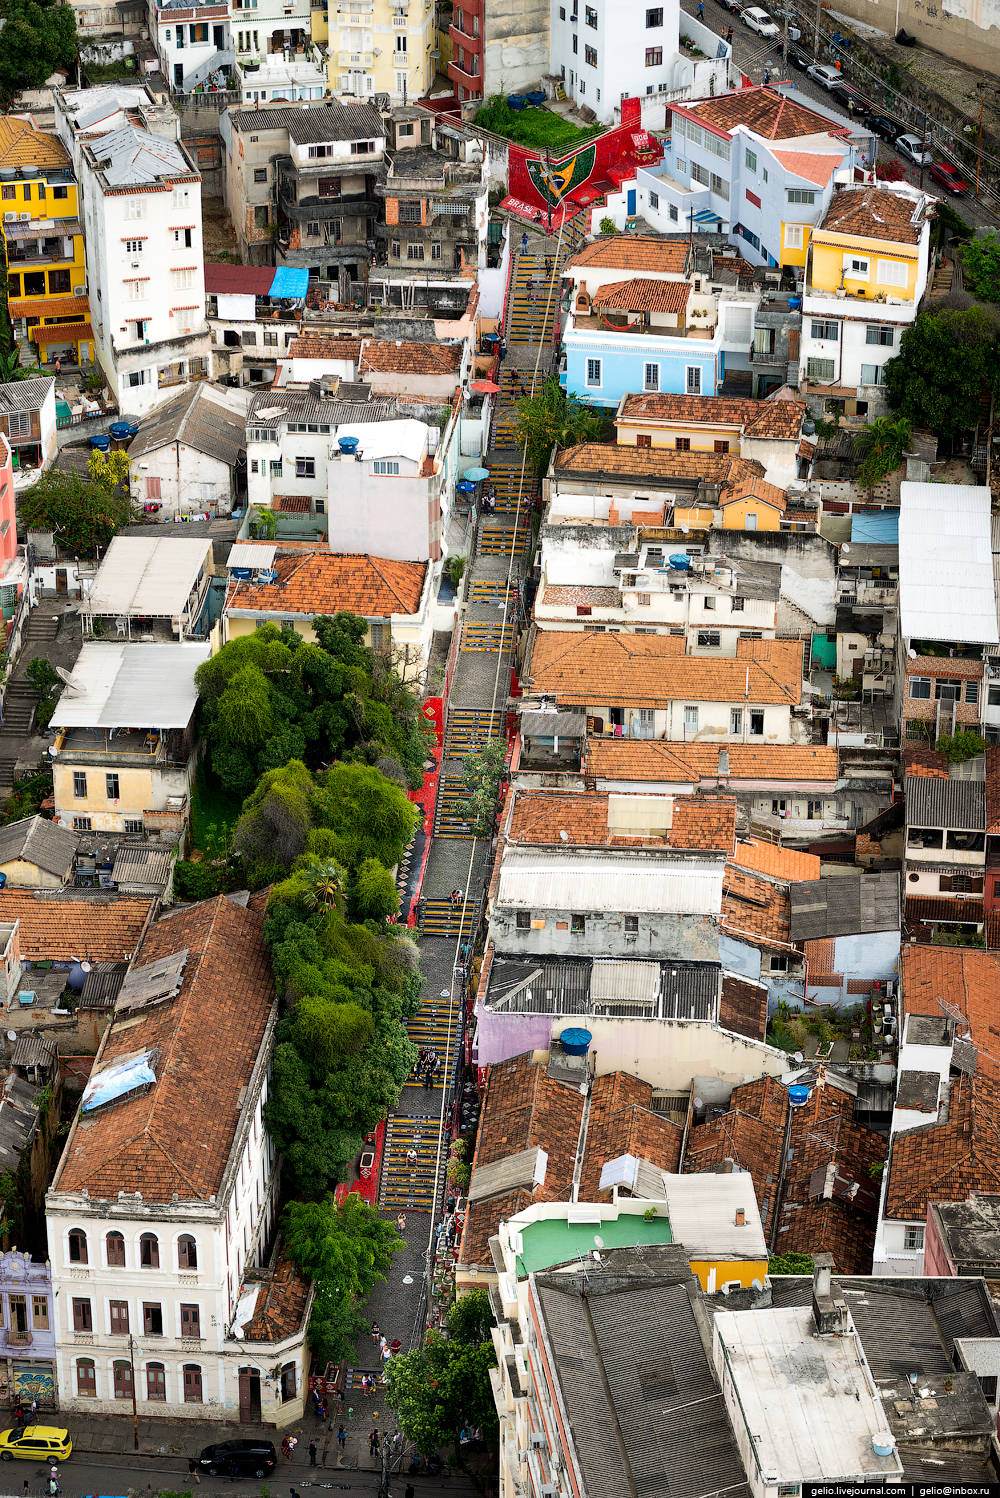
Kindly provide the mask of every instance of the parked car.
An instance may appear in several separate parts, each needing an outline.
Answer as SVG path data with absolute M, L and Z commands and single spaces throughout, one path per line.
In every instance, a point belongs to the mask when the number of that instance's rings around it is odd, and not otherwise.
M 788 63 L 800 71 L 806 71 L 812 62 L 811 56 L 800 47 L 790 43 L 788 50 Z M 776 48 L 779 55 L 784 56 L 784 45 L 781 41 Z
M 898 153 L 906 157 L 915 164 L 927 167 L 933 165 L 933 158 L 931 152 L 922 148 L 922 142 L 920 137 L 914 134 L 900 134 L 895 141 L 895 147 Z
M 777 37 L 780 33 L 780 29 L 774 20 L 762 9 L 758 7 L 748 7 L 741 12 L 741 20 L 749 29 L 759 35 L 767 37 Z
M 867 102 L 855 86 L 843 81 L 830 90 L 831 98 L 839 103 L 853 115 L 860 117 L 869 107 Z
M 900 126 L 887 116 L 866 113 L 861 121 L 864 127 L 886 142 L 893 143 L 900 132 Z
M 724 8 L 736 15 L 740 15 L 743 9 L 743 0 L 719 0 Z
M 807 76 L 830 91 L 843 80 L 841 71 L 831 64 L 814 63 L 806 69 Z
M 954 166 L 946 162 L 941 162 L 931 166 L 929 176 L 952 194 L 961 195 L 969 192 L 969 185 Z
M 228 1476 L 235 1461 L 240 1475 L 251 1475 L 257 1478 L 264 1478 L 276 1467 L 276 1452 L 273 1443 L 261 1440 L 237 1439 L 215 1444 L 204 1448 L 199 1459 L 200 1466 L 206 1470 L 210 1476 Z
M 9 1429 L 0 1433 L 0 1460 L 9 1461 L 18 1458 L 50 1463 L 68 1458 L 72 1451 L 72 1443 L 67 1429 L 34 1424 L 21 1430 Z

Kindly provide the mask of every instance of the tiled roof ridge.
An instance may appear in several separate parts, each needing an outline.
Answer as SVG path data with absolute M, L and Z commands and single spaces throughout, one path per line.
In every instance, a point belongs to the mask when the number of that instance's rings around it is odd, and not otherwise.
M 178 1164 L 161 1140 L 151 1131 L 149 1118 L 141 1129 L 138 1133 L 122 1143 L 112 1156 L 103 1158 L 73 1189 L 78 1191 L 87 1182 L 107 1169 L 109 1161 L 129 1155 L 144 1141 L 147 1155 L 154 1149 L 169 1163 L 176 1177 L 190 1190 L 192 1198 L 196 1198 L 204 1194 L 193 1182 L 190 1177 Z
M 376 557 L 368 553 L 363 554 L 375 573 L 379 576 L 398 603 L 404 613 L 410 612 L 405 606 L 406 600 L 402 598 L 395 583 L 391 581 L 383 569 L 383 564 L 392 566 L 392 559 Z

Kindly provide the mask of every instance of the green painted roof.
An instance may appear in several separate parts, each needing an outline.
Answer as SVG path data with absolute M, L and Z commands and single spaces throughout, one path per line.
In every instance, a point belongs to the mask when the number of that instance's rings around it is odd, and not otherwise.
M 661 1214 L 647 1222 L 641 1215 L 621 1214 L 617 1221 L 606 1221 L 602 1223 L 572 1224 L 561 1218 L 536 1221 L 523 1229 L 523 1251 L 517 1260 L 518 1275 L 541 1271 L 570 1261 L 595 1250 L 594 1237 L 601 1236 L 605 1249 L 629 1247 L 639 1244 L 668 1244 L 673 1242 L 665 1203 Z

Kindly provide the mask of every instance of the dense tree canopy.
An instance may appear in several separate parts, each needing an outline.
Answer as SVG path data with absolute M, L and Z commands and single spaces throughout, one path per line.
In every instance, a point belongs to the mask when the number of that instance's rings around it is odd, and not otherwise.
M 59 531 L 58 540 L 62 549 L 76 555 L 91 555 L 96 547 L 105 548 L 114 535 L 134 519 L 132 502 L 127 491 L 109 484 L 101 467 L 96 479 L 49 469 L 37 482 L 18 496 L 19 519 L 27 528 Z M 0 40 L 7 38 L 7 27 L 0 34 Z
M 991 302 L 1000 302 L 1000 240 L 994 230 L 984 236 L 972 239 L 961 252 L 963 277 L 966 287 L 981 300 Z
M 567 396 L 556 378 L 549 378 L 543 383 L 539 392 L 533 397 L 525 396 L 519 401 L 516 439 L 519 446 L 527 445 L 527 465 L 542 477 L 547 470 L 553 448 L 557 443 L 563 447 L 572 446 L 582 442 L 600 440 L 604 433 L 604 419 L 591 408 L 573 396 Z
M 316 1294 L 308 1332 L 311 1350 L 322 1364 L 353 1356 L 356 1339 L 367 1328 L 361 1305 L 377 1282 L 386 1278 L 393 1257 L 404 1245 L 394 1224 L 384 1220 L 355 1193 L 349 1193 L 339 1209 L 330 1193 L 316 1202 L 293 1202 L 286 1208 L 282 1223 L 287 1251 L 298 1267 L 316 1283 Z
M 13 98 L 26 88 L 40 88 L 56 69 L 69 71 L 77 56 L 76 22 L 74 9 L 68 4 L 55 3 L 51 0 L 0 0 L 0 15 L 4 20 L 0 50 L 0 107 L 8 108 Z
M 228 791 L 247 795 L 267 770 L 283 768 L 294 759 L 315 770 L 338 758 L 378 767 L 398 782 L 419 785 L 427 752 L 426 732 L 415 695 L 403 684 L 388 658 L 364 646 L 366 622 L 352 614 L 319 617 L 313 622 L 317 643 L 306 642 L 301 635 L 270 625 L 229 642 L 198 670 L 196 679 L 201 695 L 202 721 L 213 768 Z
M 926 427 L 943 437 L 953 437 L 975 425 L 983 393 L 996 392 L 1000 384 L 1000 318 L 994 308 L 974 306 L 964 310 L 949 309 L 921 314 L 902 334 L 900 354 L 884 366 L 889 406 L 914 425 Z

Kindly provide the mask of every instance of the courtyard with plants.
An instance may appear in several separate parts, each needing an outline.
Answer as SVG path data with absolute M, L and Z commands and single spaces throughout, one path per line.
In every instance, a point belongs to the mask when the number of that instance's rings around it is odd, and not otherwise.
M 792 1055 L 799 1053 L 807 1060 L 873 1062 L 879 1059 L 885 1047 L 877 1043 L 866 1005 L 862 1003 L 818 1009 L 796 1010 L 785 1001 L 779 1001 L 768 1022 L 766 1039 L 769 1044 Z

